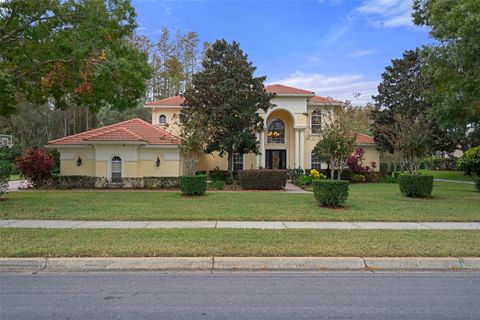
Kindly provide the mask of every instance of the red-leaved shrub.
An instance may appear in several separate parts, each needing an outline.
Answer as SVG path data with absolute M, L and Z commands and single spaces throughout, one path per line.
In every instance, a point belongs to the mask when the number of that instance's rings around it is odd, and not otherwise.
M 19 172 L 22 175 L 28 180 L 35 186 L 43 185 L 48 183 L 52 176 L 53 159 L 51 155 L 45 149 L 41 148 L 36 149 L 28 148 L 22 156 L 16 158 L 16 165 Z
M 347 164 L 353 174 L 364 174 L 370 171 L 370 167 L 368 166 L 363 166 L 364 156 L 365 152 L 363 147 L 358 147 L 355 151 L 353 155 L 351 155 L 347 161 Z M 375 164 L 371 164 L 376 166 L 376 162 Z

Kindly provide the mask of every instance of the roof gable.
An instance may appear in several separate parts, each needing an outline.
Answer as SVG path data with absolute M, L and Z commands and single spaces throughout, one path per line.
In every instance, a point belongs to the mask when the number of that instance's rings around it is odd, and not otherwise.
M 314 92 L 306 90 L 288 86 L 280 84 L 271 84 L 273 85 L 269 85 L 265 86 L 265 90 L 269 93 L 274 93 L 278 95 L 314 95 Z
M 171 97 L 153 101 L 147 102 L 145 104 L 146 107 L 163 106 L 180 106 L 184 103 L 185 99 L 183 96 L 178 95 L 178 96 Z
M 330 97 L 314 96 L 309 101 L 310 104 L 343 104 L 343 102 L 338 100 L 336 100 Z
M 357 133 L 356 139 L 356 143 L 360 145 L 373 144 L 371 145 L 375 144 L 374 137 L 365 134 Z

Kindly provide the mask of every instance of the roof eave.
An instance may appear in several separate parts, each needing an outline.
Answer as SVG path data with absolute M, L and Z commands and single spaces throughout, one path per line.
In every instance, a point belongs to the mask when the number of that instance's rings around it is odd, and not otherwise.
M 74 144 L 47 144 L 43 146 L 47 149 L 55 149 L 60 147 L 63 148 L 86 148 L 91 147 L 90 145 Z
M 281 97 L 296 97 L 300 98 L 307 97 L 314 97 L 315 95 L 314 93 L 308 94 L 287 94 L 275 93 L 275 97 L 272 98 Z
M 323 103 L 313 103 L 309 102 L 308 105 L 315 106 L 342 106 L 346 104 L 343 102 L 339 102 Z
M 144 105 L 145 108 L 153 108 L 151 109 L 158 108 L 182 108 L 182 106 L 180 105 Z

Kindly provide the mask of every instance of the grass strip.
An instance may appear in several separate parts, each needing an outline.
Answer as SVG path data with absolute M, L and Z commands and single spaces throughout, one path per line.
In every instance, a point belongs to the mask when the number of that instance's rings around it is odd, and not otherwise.
M 111 229 L 70 230 L 65 229 L 0 229 L 0 257 L 107 257 L 124 256 L 133 257 L 156 256 L 333 256 L 367 256 L 398 257 L 421 256 L 427 257 L 448 256 L 463 257 L 480 256 L 480 231 L 445 231 L 431 230 L 411 231 L 389 230 L 273 230 L 201 229 L 167 229 L 145 230 Z

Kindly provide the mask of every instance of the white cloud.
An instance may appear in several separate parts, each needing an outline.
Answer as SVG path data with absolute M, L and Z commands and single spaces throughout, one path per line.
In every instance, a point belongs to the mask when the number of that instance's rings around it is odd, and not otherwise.
M 374 26 L 379 27 L 388 27 L 411 26 L 413 25 L 411 14 L 412 12 L 412 0 L 365 0 L 360 7 L 357 8 L 357 12 L 371 21 Z
M 278 83 L 299 88 L 314 91 L 317 95 L 324 96 L 328 96 L 340 100 L 352 100 L 354 93 L 360 93 L 360 97 L 352 102 L 356 105 L 364 105 L 369 102 L 372 102 L 371 96 L 377 94 L 377 87 L 380 81 L 369 79 L 363 75 L 357 74 L 325 75 L 324 74 L 312 73 L 308 74 L 298 71 L 285 78 L 274 81 L 271 83 Z
M 348 55 L 351 57 L 363 57 L 368 56 L 374 53 L 374 51 L 368 50 L 354 50 L 353 52 Z

